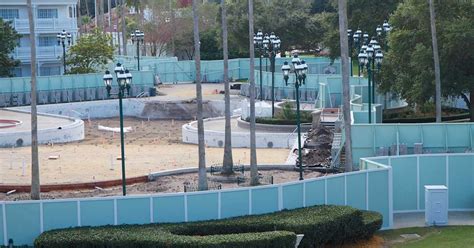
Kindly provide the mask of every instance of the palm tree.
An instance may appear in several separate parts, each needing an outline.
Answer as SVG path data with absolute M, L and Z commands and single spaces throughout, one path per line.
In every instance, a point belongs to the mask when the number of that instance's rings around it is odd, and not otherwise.
M 199 24 L 198 3 L 199 0 L 193 0 L 192 5 L 193 16 L 194 38 L 194 42 L 195 52 L 194 56 L 196 69 L 196 88 L 197 110 L 198 136 L 198 143 L 199 165 L 199 175 L 198 190 L 208 190 L 206 170 L 205 152 L 204 129 L 203 117 L 202 94 L 201 78 L 200 49 Z
M 345 163 L 345 171 L 352 171 L 352 155 L 351 132 L 351 119 L 350 112 L 349 73 L 349 59 L 348 39 L 346 31 L 348 26 L 347 15 L 347 4 L 346 0 L 338 0 L 339 24 L 340 42 L 341 52 L 342 74 L 343 98 L 343 114 L 344 118 L 345 144 L 345 154 L 346 158 Z
M 435 94 L 436 116 L 436 122 L 441 122 L 441 88 L 440 69 L 440 65 L 438 49 L 437 38 L 436 24 L 435 19 L 436 19 L 434 5 L 432 0 L 429 0 L 430 19 L 432 39 L 433 53 L 434 64 L 435 76 L 435 89 L 436 93 Z
M 27 0 L 28 11 L 29 25 L 31 49 L 31 137 L 32 141 L 31 146 L 32 166 L 31 189 L 31 199 L 36 200 L 40 200 L 40 186 L 39 167 L 38 150 L 37 127 L 37 109 L 36 105 L 37 101 L 36 82 L 36 47 L 35 30 L 32 4 L 32 0 Z
M 253 0 L 248 0 L 249 6 L 249 42 L 250 50 L 249 48 L 250 58 L 250 76 L 249 80 L 250 84 L 250 154 L 251 158 L 250 159 L 251 178 L 250 185 L 258 185 L 259 183 L 257 163 L 256 146 L 256 140 L 255 109 L 255 87 L 254 64 L 254 48 L 253 39 L 254 29 Z
M 125 10 L 125 0 L 121 0 L 121 18 L 122 32 L 122 36 L 123 48 L 122 46 L 124 56 L 127 56 L 127 34 L 126 27 Z
M 233 158 L 232 153 L 231 130 L 231 121 L 230 98 L 230 90 L 228 74 L 228 37 L 227 20 L 225 0 L 221 0 L 222 16 L 222 28 L 223 50 L 224 76 L 223 80 L 225 89 L 225 142 L 224 147 L 223 166 L 223 170 L 222 174 L 227 175 L 233 174 Z

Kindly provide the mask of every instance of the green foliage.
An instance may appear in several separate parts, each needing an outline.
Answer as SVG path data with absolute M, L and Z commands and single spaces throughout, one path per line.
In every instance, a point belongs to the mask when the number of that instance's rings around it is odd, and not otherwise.
M 435 96 L 434 67 L 430 23 L 430 19 L 427 1 L 413 0 L 405 0 L 390 18 L 390 22 L 394 27 L 389 37 L 389 51 L 385 56 L 382 79 L 380 87 L 384 92 L 391 91 L 397 93 L 411 104 L 423 105 Z M 474 69 L 474 20 L 474 4 L 469 1 L 435 1 L 437 35 L 440 59 L 442 96 L 461 96 L 469 92 L 474 96 Z M 469 99 L 464 96 L 465 100 L 469 107 Z
M 296 102 L 287 102 L 283 104 L 282 105 L 282 111 L 278 113 L 275 117 L 277 118 L 275 119 L 285 120 L 295 122 L 296 120 Z M 311 122 L 312 118 L 312 116 L 310 112 L 306 111 L 301 111 L 300 109 L 300 118 L 302 122 L 306 121 L 307 122 Z
M 131 225 L 99 227 L 92 228 L 88 227 L 49 231 L 42 234 L 35 240 L 35 247 L 41 248 L 60 247 L 80 248 L 84 247 L 107 247 L 111 248 L 120 247 L 171 247 L 176 248 L 183 247 L 268 247 L 285 248 L 294 246 L 295 238 L 295 233 L 305 235 L 299 247 L 313 247 L 325 244 L 338 244 L 370 237 L 382 224 L 382 215 L 372 212 L 365 212 L 346 206 L 316 206 L 305 208 L 278 212 L 270 214 L 249 216 L 221 220 L 172 224 Z
M 12 69 L 19 65 L 19 61 L 12 58 L 10 56 L 17 44 L 20 37 L 11 25 L 11 23 L 7 22 L 0 18 L 0 77 L 8 77 L 12 76 Z
M 103 70 L 109 61 L 113 59 L 113 48 L 110 44 L 110 35 L 102 32 L 95 28 L 90 34 L 84 34 L 78 39 L 77 43 L 70 47 L 66 56 L 66 63 L 68 70 L 68 74 L 80 74 L 97 72 Z

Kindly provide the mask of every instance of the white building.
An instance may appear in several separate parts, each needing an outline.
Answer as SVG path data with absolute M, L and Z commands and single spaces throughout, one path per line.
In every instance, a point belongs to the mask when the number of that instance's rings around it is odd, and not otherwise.
M 78 29 L 77 22 L 77 4 L 78 0 L 32 0 L 33 9 L 33 13 L 35 20 L 35 25 L 37 53 L 37 61 L 38 75 L 42 76 L 63 74 L 63 65 L 62 60 L 63 54 L 63 50 L 62 46 L 58 45 L 56 35 L 63 30 L 72 34 L 73 40 L 77 38 Z M 27 9 L 26 0 L 0 0 L 0 18 L 10 21 L 15 29 L 21 36 L 18 46 L 13 53 L 13 57 L 21 61 L 21 66 L 15 69 L 16 76 L 27 76 L 31 75 L 31 69 L 30 46 L 28 13 Z

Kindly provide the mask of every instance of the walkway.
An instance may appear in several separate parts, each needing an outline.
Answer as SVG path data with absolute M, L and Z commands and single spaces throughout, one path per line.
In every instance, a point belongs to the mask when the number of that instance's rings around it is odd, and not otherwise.
M 425 223 L 425 212 L 418 212 L 416 213 L 402 213 L 394 214 L 393 220 L 394 224 L 393 228 L 395 229 L 411 227 L 422 227 L 426 226 Z M 458 212 L 451 211 L 448 215 L 448 225 L 474 225 L 474 211 Z

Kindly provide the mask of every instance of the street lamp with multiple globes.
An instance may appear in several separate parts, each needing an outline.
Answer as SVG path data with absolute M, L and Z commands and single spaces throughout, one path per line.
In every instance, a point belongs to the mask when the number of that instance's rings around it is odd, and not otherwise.
M 140 71 L 140 43 L 143 44 L 144 44 L 144 33 L 141 31 L 137 29 L 131 35 L 131 37 L 132 43 L 136 43 L 137 47 L 136 54 L 137 52 L 137 59 L 138 71 Z
M 303 180 L 303 163 L 302 158 L 301 135 L 300 105 L 299 98 L 299 87 L 305 84 L 308 67 L 304 60 L 302 62 L 298 57 L 298 55 L 294 55 L 294 57 L 291 62 L 293 66 L 291 66 L 285 61 L 282 67 L 283 76 L 286 85 L 288 85 L 288 81 L 291 70 L 295 73 L 295 81 L 292 83 L 295 85 L 296 99 L 296 104 L 297 110 L 296 114 L 297 120 L 298 157 L 298 162 L 297 166 L 299 167 L 299 180 Z
M 373 38 L 370 43 L 366 47 L 366 49 L 361 49 L 361 50 L 358 56 L 359 62 L 359 66 L 362 68 L 366 67 L 368 74 L 368 96 L 369 100 L 368 105 L 368 117 L 369 123 L 372 123 L 372 108 L 371 103 L 375 101 L 375 82 L 374 77 L 375 73 L 380 71 L 383 59 L 383 54 L 380 46 L 377 41 Z
M 280 50 L 281 45 L 281 41 L 278 36 L 277 37 L 273 31 L 270 35 L 266 34 L 263 37 L 263 33 L 260 29 L 255 36 L 254 34 L 254 44 L 259 52 L 260 62 L 260 100 L 263 100 L 263 88 L 262 65 L 262 60 L 263 56 L 267 56 L 270 60 L 270 68 L 272 75 L 272 88 L 271 92 L 272 108 L 272 119 L 274 115 L 274 83 L 275 61 L 276 55 Z
M 383 45 L 383 49 L 388 52 L 388 48 L 387 37 L 392 28 L 391 27 L 391 26 L 386 19 L 382 25 L 383 26 L 379 25 L 377 26 L 376 31 L 377 37 L 381 40 Z
M 122 100 L 125 95 L 125 90 L 127 95 L 129 95 L 130 88 L 132 81 L 132 74 L 127 70 L 119 63 L 118 62 L 114 70 L 116 77 L 118 88 L 119 107 L 120 119 L 120 128 L 121 150 L 122 176 L 122 187 L 123 195 L 126 196 L 126 187 L 125 164 L 125 153 L 124 140 L 123 107 Z M 103 79 L 107 92 L 108 97 L 110 97 L 112 87 L 113 77 L 108 70 L 104 74 Z
M 58 45 L 62 45 L 63 49 L 63 58 L 64 74 L 66 74 L 66 45 L 69 46 L 72 44 L 72 35 L 64 30 L 56 35 Z

